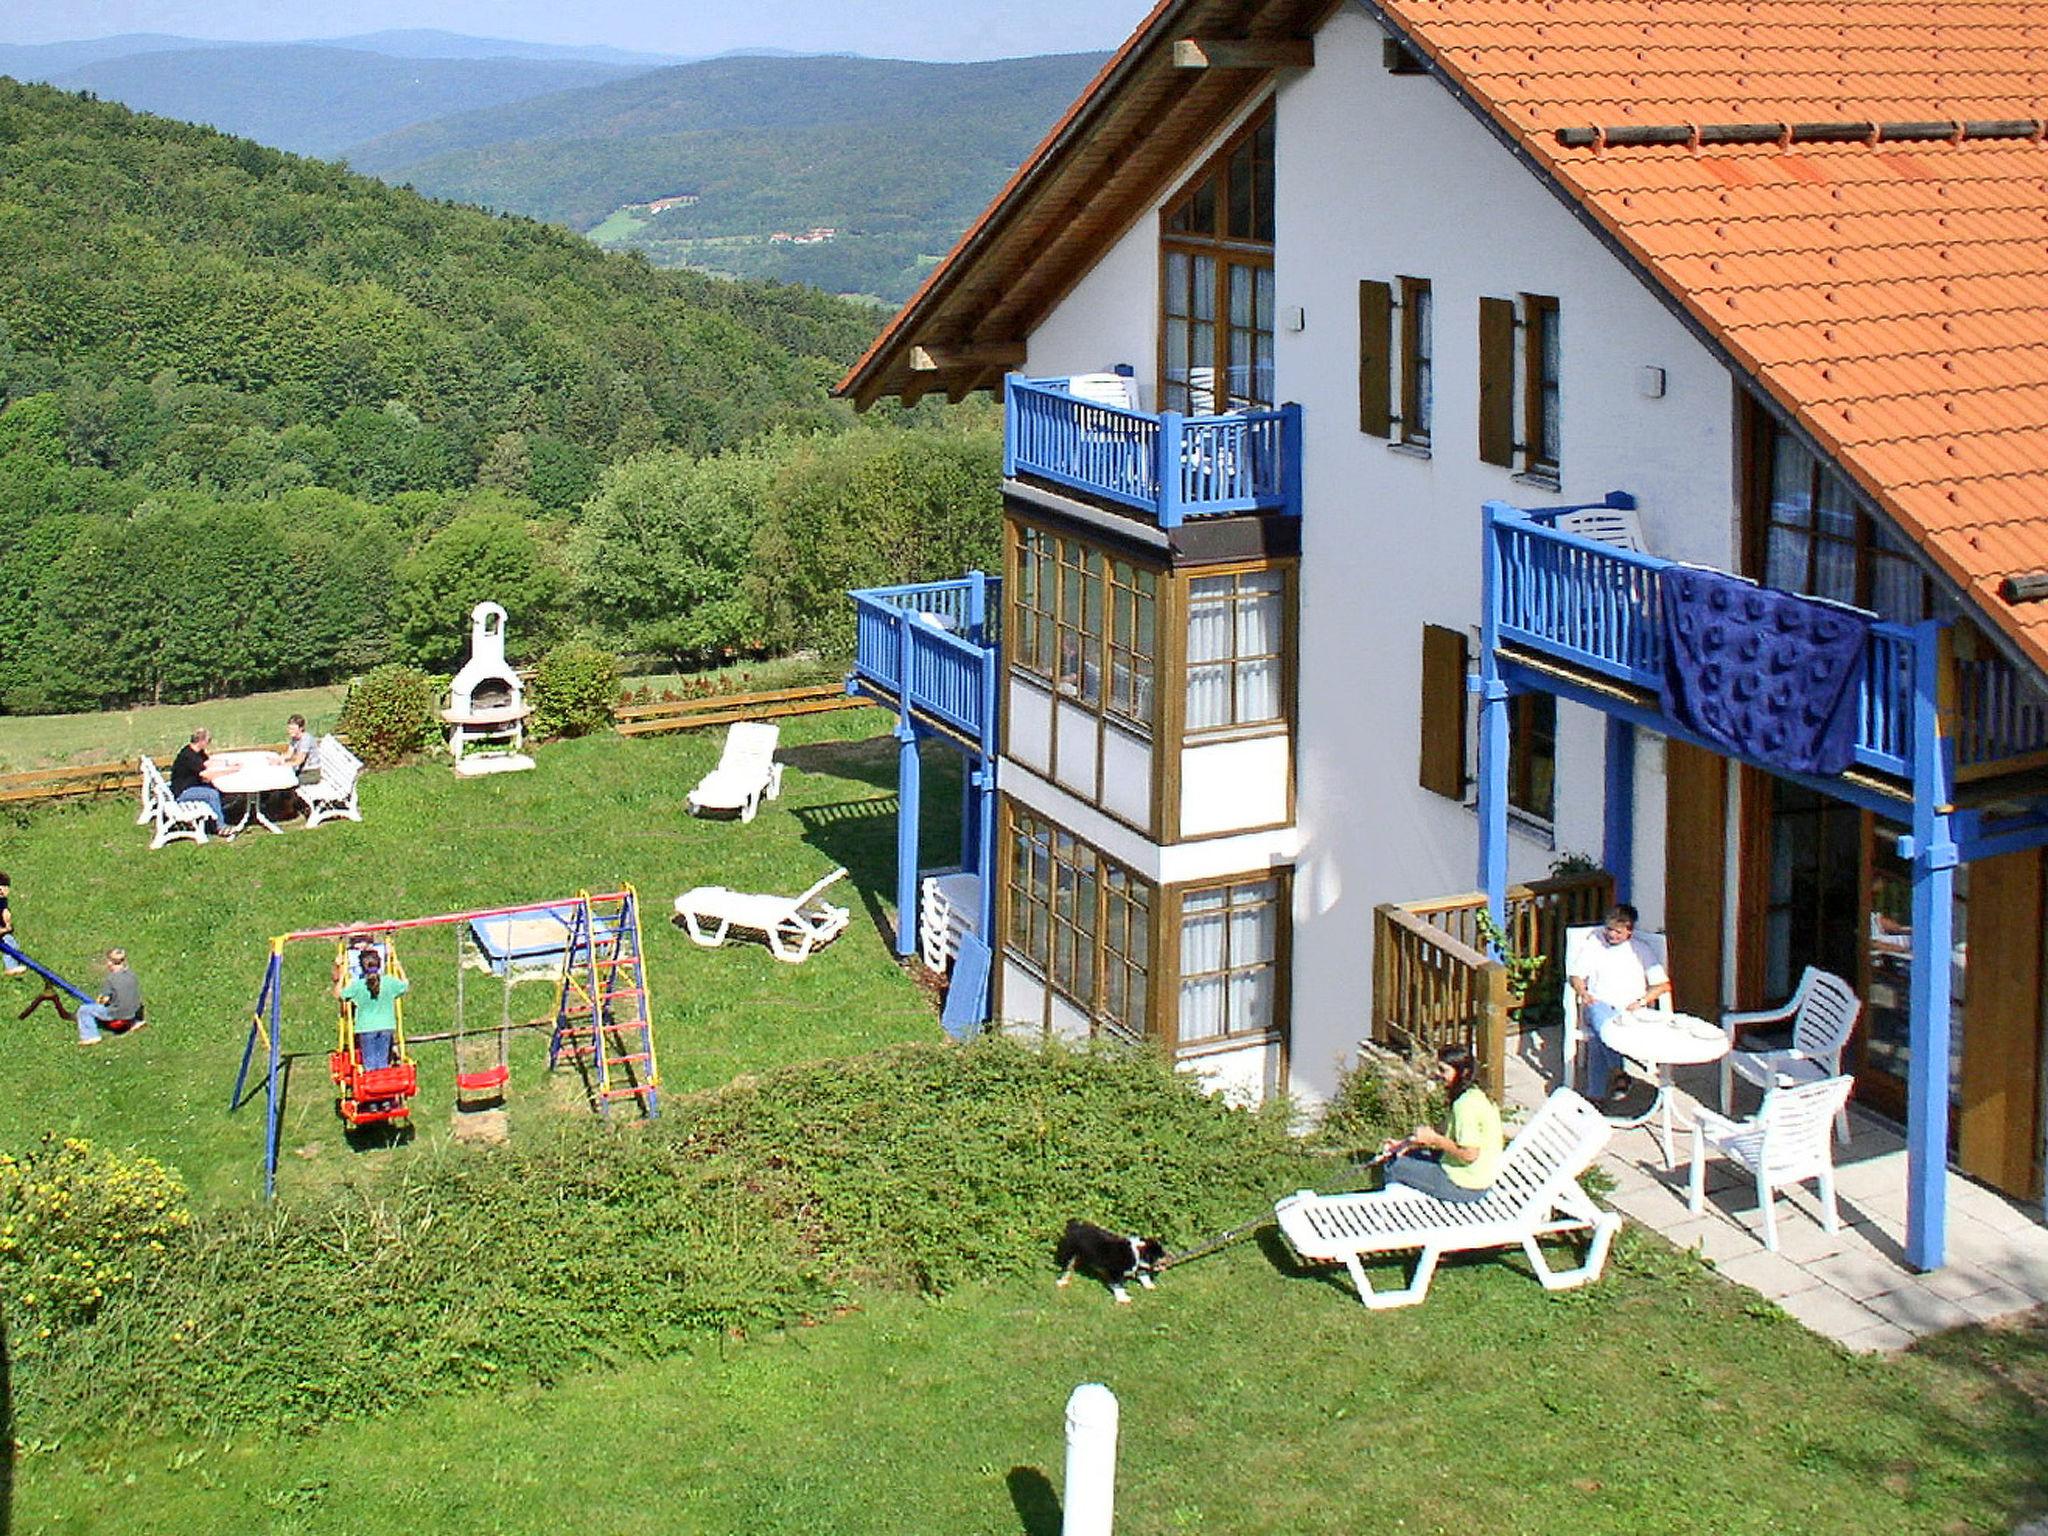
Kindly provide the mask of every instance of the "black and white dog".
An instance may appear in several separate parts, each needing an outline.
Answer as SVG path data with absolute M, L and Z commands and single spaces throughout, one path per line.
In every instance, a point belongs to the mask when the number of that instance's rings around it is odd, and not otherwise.
M 1087 1222 L 1070 1220 L 1053 1256 L 1062 1273 L 1055 1284 L 1065 1288 L 1078 1270 L 1106 1283 L 1118 1303 L 1127 1304 L 1131 1299 L 1123 1283 L 1133 1278 L 1146 1289 L 1154 1288 L 1153 1274 L 1167 1257 L 1167 1247 L 1157 1239 L 1122 1235 Z

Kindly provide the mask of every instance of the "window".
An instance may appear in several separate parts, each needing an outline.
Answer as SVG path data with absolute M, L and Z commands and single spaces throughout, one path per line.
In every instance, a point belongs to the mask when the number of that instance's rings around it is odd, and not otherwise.
M 1551 824 L 1555 819 L 1556 735 L 1556 696 L 1547 693 L 1536 691 L 1515 694 L 1510 700 L 1510 738 L 1507 773 L 1509 806 L 1536 820 Z
M 1401 299 L 1400 402 L 1399 441 L 1418 448 L 1428 448 L 1430 441 L 1433 394 L 1432 294 L 1429 281 L 1405 277 L 1399 279 Z
M 1936 604 L 1930 581 L 1909 555 L 1906 547 L 1855 494 L 1847 481 L 1758 412 L 1759 479 L 1765 482 L 1760 558 L 1762 581 L 1776 589 L 1833 599 L 1869 608 L 1888 620 L 1909 624 L 1927 617 Z
M 1486 297 L 1480 300 L 1480 381 L 1479 448 L 1482 461 L 1515 469 L 1540 483 L 1557 484 L 1561 459 L 1561 334 L 1557 299 L 1524 293 L 1518 301 Z
M 1058 827 L 1013 806 L 1005 953 L 1043 977 L 1050 989 L 1088 1013 L 1106 1031 L 1133 1040 L 1145 1035 L 1148 1017 L 1152 890 L 1127 870 Z
M 1189 584 L 1187 675 L 1185 728 L 1191 733 L 1275 722 L 1284 718 L 1282 667 L 1284 611 L 1284 577 L 1276 570 L 1192 579 Z
M 1161 401 L 1163 408 L 1197 414 L 1271 407 L 1274 397 L 1274 289 L 1272 263 L 1274 232 L 1274 124 L 1270 109 L 1209 161 L 1165 210 L 1162 223 Z
M 1184 1045 L 1238 1035 L 1271 1031 L 1277 1027 L 1275 999 L 1280 922 L 1279 881 L 1272 878 L 1189 892 L 1183 897 L 1180 954 L 1179 1042 Z
M 1142 730 L 1149 730 L 1155 705 L 1157 574 L 1076 540 L 1025 526 L 1017 539 L 1011 666 L 1034 677 L 1066 697 Z

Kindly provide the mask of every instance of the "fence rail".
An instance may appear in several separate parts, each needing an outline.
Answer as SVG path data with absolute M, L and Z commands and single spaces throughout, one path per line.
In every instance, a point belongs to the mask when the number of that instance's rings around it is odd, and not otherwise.
M 119 761 L 36 769 L 0 775 L 0 804 L 25 805 L 141 794 L 139 757 Z M 282 741 L 226 750 L 259 750 L 284 751 L 288 744 Z M 168 775 L 171 758 L 153 758 L 159 769 Z
M 864 706 L 868 701 L 847 696 L 842 685 L 837 683 L 744 694 L 711 695 L 699 698 L 620 705 L 615 712 L 618 734 L 628 736 L 642 736 L 754 720 L 778 719 Z
M 1507 894 L 1506 929 L 1511 949 L 1518 955 L 1544 957 L 1544 967 L 1524 980 L 1518 997 L 1508 966 L 1488 954 L 1478 924 L 1487 900 L 1482 892 L 1467 892 L 1418 902 L 1382 904 L 1375 912 L 1372 1038 L 1430 1052 L 1452 1043 L 1468 1044 L 1479 1058 L 1489 1091 L 1500 1091 L 1510 1012 L 1553 997 L 1560 978 L 1565 929 L 1596 923 L 1613 902 L 1613 881 L 1605 871 L 1590 871 L 1511 887 Z

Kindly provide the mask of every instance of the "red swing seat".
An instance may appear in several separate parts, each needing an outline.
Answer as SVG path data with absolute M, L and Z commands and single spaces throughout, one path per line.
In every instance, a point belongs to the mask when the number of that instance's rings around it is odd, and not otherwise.
M 410 1100 L 418 1094 L 417 1067 L 407 1062 L 376 1069 L 363 1068 L 353 1051 L 330 1052 L 330 1076 L 340 1090 L 337 1111 L 348 1126 L 355 1127 L 410 1120 Z

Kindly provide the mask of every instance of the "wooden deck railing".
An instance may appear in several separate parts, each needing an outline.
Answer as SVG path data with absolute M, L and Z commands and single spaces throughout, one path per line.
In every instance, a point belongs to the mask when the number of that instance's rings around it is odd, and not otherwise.
M 1511 887 L 1507 894 L 1507 933 L 1516 954 L 1545 956 L 1546 964 L 1516 997 L 1507 966 L 1490 956 L 1478 930 L 1485 894 L 1469 892 L 1418 902 L 1381 905 L 1375 912 L 1372 1038 L 1431 1053 L 1445 1045 L 1462 1042 L 1476 1051 L 1488 1091 L 1500 1091 L 1510 1012 L 1538 996 L 1549 997 L 1560 983 L 1564 934 L 1567 928 L 1597 923 L 1613 901 L 1613 880 L 1605 871 L 1590 871 Z
M 712 695 L 690 699 L 621 704 L 615 711 L 618 734 L 630 736 L 648 735 L 745 721 L 778 719 L 866 706 L 871 701 L 848 696 L 842 684 L 829 684 L 753 693 Z

